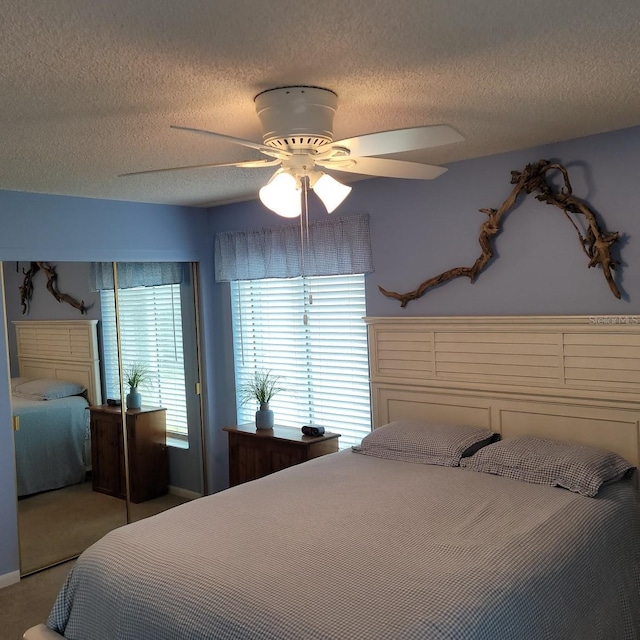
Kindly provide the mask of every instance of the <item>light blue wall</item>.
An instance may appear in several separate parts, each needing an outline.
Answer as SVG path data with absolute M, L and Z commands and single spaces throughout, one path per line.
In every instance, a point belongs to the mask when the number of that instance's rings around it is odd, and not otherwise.
M 15 267 L 15 260 L 72 261 L 132 261 L 155 260 L 200 261 L 204 280 L 211 280 L 212 260 L 209 241 L 206 235 L 208 212 L 198 209 L 120 202 L 111 202 L 81 198 L 0 191 L 0 258 L 8 268 Z M 17 537 L 15 480 L 9 394 L 6 376 L 6 354 L 3 342 L 0 352 L 0 480 L 0 576 L 19 570 Z M 210 323 L 202 329 L 205 344 L 213 343 L 208 333 L 214 326 Z M 213 389 L 205 384 L 207 405 L 214 406 Z M 203 303 L 207 304 L 207 287 L 202 288 Z
M 636 314 L 640 312 L 640 225 L 637 159 L 640 155 L 640 127 L 629 130 L 585 138 L 540 148 L 453 164 L 445 175 L 430 183 L 376 180 L 367 182 L 366 189 L 356 191 L 350 209 L 370 212 L 375 273 L 367 278 L 367 312 L 373 316 L 568 314 Z M 487 216 L 478 209 L 500 207 L 514 186 L 510 184 L 510 170 L 521 170 L 528 164 L 544 158 L 558 161 L 568 169 L 575 195 L 587 201 L 602 218 L 607 229 L 622 234 L 617 248 L 623 263 L 620 271 L 623 300 L 617 300 L 612 294 L 599 268 L 587 268 L 588 259 L 582 251 L 575 231 L 560 209 L 537 201 L 532 194 L 523 199 L 504 221 L 503 231 L 495 241 L 497 259 L 471 285 L 468 279 L 458 279 L 429 292 L 403 309 L 397 301 L 382 296 L 377 289 L 378 284 L 393 291 L 412 291 L 424 280 L 457 266 L 471 266 L 480 253 L 478 242 L 479 228 Z
M 640 127 L 627 130 L 584 138 L 533 149 L 451 164 L 447 173 L 434 181 L 374 179 L 353 183 L 353 191 L 334 215 L 370 213 L 372 250 L 375 272 L 366 276 L 366 300 L 368 316 L 408 316 L 560 314 L 640 314 L 640 200 L 637 164 L 640 153 Z M 568 168 L 575 195 L 586 200 L 604 220 L 606 229 L 620 232 L 621 277 L 622 301 L 613 296 L 600 269 L 589 269 L 575 231 L 561 211 L 527 196 L 506 219 L 496 242 L 496 258 L 472 285 L 466 278 L 452 281 L 401 308 L 398 301 L 382 296 L 377 285 L 393 291 L 411 291 L 427 279 L 456 266 L 471 266 L 480 253 L 478 234 L 486 215 L 477 211 L 482 208 L 498 208 L 511 191 L 510 172 L 542 159 L 557 160 Z M 229 292 L 228 284 L 212 284 L 210 316 L 218 319 L 214 381 L 219 402 L 215 409 L 217 424 L 233 424 L 235 416 Z M 211 233 L 291 224 L 253 201 L 216 208 L 210 220 Z M 226 463 L 226 440 L 214 429 L 216 466 L 222 472 Z M 325 217 L 312 193 L 312 219 Z
M 0 514 L 0 581 L 3 575 L 19 571 L 18 529 L 17 524 L 16 503 L 17 490 L 15 468 L 15 460 L 13 450 L 13 435 L 10 409 L 7 410 L 9 384 L 7 342 L 4 338 L 0 340 L 0 360 L 3 364 L 0 368 Z M 4 314 L 0 312 L 0 328 L 5 336 L 5 319 Z M 3 300 L 4 295 L 2 278 L 0 278 L 0 290 Z
M 370 215 L 375 272 L 367 276 L 367 314 L 373 316 L 544 314 L 640 314 L 640 246 L 635 241 L 640 231 L 637 160 L 640 155 L 640 127 L 529 150 L 452 164 L 449 172 L 434 182 L 375 179 L 354 183 L 353 192 L 336 213 L 343 216 L 367 211 Z M 0 192 L 0 257 L 4 260 L 200 260 L 205 396 L 208 407 L 207 429 L 210 491 L 224 487 L 227 480 L 227 446 L 223 426 L 235 423 L 233 365 L 228 285 L 214 283 L 212 265 L 213 234 L 217 231 L 265 227 L 288 223 L 253 202 L 224 206 L 205 212 L 193 209 Z M 510 172 L 542 158 L 556 159 L 569 168 L 575 194 L 586 199 L 605 220 L 607 228 L 625 234 L 621 247 L 623 301 L 615 300 L 598 269 L 588 269 L 574 231 L 562 213 L 529 197 L 506 220 L 496 244 L 498 257 L 473 285 L 462 279 L 445 285 L 401 309 L 398 303 L 379 294 L 378 285 L 394 290 L 410 290 L 428 278 L 454 266 L 471 265 L 479 254 L 477 238 L 484 216 L 477 209 L 499 207 L 510 191 Z M 2 491 L 0 501 L 0 575 L 18 569 L 14 493 Z M 3 488 L 13 481 L 13 459 L 7 384 L 0 373 L 0 478 Z M 312 219 L 326 216 L 315 204 L 312 193 Z
M 2 260 L 87 261 L 103 261 L 164 260 L 189 261 L 193 255 L 201 255 L 207 239 L 202 232 L 206 213 L 199 209 L 59 196 L 2 191 L 0 195 L 0 222 L 2 229 L 0 240 L 0 256 Z

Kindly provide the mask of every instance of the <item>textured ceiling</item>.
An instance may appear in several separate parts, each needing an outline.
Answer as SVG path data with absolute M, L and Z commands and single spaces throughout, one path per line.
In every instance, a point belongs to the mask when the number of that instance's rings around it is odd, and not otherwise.
M 250 149 L 169 128 L 171 124 L 201 128 L 261 142 L 261 131 L 252 100 L 260 91 L 277 86 L 303 84 L 326 87 L 338 93 L 339 104 L 334 123 L 335 139 L 389 129 L 447 122 L 465 135 L 465 143 L 395 156 L 401 159 L 441 164 L 638 125 L 640 121 L 640 3 L 636 0 L 328 0 L 313 2 L 273 0 L 0 0 L 0 189 L 197 206 L 254 198 L 273 170 L 220 168 L 121 178 L 117 174 L 154 168 L 255 159 L 261 156 Z

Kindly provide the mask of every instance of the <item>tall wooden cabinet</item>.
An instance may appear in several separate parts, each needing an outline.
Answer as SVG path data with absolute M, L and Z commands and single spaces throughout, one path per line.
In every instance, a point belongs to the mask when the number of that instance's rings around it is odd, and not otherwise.
M 166 409 L 143 407 L 138 410 L 126 410 L 130 488 L 131 502 L 138 503 L 166 494 L 168 490 L 168 453 L 166 445 Z M 125 470 L 121 408 L 104 405 L 89 407 L 90 414 L 93 490 L 122 498 L 126 497 Z

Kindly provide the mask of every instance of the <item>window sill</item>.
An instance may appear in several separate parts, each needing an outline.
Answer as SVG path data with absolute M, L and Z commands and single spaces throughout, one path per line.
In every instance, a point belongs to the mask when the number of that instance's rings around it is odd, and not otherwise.
M 166 443 L 167 447 L 182 449 L 189 449 L 189 444 L 187 438 L 182 437 L 173 435 L 167 435 L 166 439 Z

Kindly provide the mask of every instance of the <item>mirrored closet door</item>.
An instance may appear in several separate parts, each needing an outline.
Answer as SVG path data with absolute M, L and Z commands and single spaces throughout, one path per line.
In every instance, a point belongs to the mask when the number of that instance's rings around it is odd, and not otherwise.
M 114 528 L 126 524 L 126 507 L 122 500 L 94 493 L 92 482 L 91 441 L 87 407 L 102 401 L 99 343 L 100 318 L 104 310 L 98 294 L 88 289 L 88 264 L 64 263 L 56 266 L 45 262 L 22 261 L 3 265 L 11 380 L 12 411 L 14 415 L 14 445 L 17 477 L 19 538 L 21 574 L 25 575 L 74 556 Z M 58 279 L 59 290 L 83 305 L 84 314 L 70 304 L 61 303 L 46 289 L 53 275 Z
M 128 515 L 130 521 L 135 521 L 200 496 L 205 492 L 204 482 L 199 370 L 198 327 L 196 296 L 197 271 L 194 265 L 186 263 L 118 263 L 114 265 L 117 285 L 115 289 L 103 289 L 100 294 L 108 301 L 113 294 L 118 317 L 104 319 L 103 343 L 107 363 L 120 359 L 120 376 L 115 367 L 107 367 L 104 374 L 109 395 L 120 398 L 125 410 L 120 412 L 127 443 L 127 460 L 124 464 L 129 488 Z
M 173 265 L 174 282 L 150 280 L 150 274 L 163 270 L 150 264 L 142 267 L 126 263 L 43 263 L 21 262 L 3 264 L 14 412 L 19 415 L 19 430 L 15 432 L 18 491 L 19 532 L 22 576 L 75 556 L 110 530 L 200 496 L 206 491 L 202 440 L 196 295 L 197 267 L 192 264 Z M 82 418 L 62 417 L 59 431 L 37 432 L 37 411 L 53 413 L 61 404 L 83 403 Z M 137 388 L 143 399 L 140 408 L 127 408 L 126 397 L 130 392 L 127 377 L 136 364 L 145 377 Z M 47 289 L 47 269 L 53 266 L 59 288 L 72 302 L 60 304 Z M 47 470 L 60 470 L 70 465 L 74 471 L 48 485 Z M 33 286 L 26 310 L 23 292 Z M 23 397 L 37 394 L 49 396 L 47 400 Z M 40 442 L 42 451 L 35 451 L 33 442 Z M 72 304 L 79 301 L 84 313 Z M 30 483 L 20 478 L 32 475 Z

